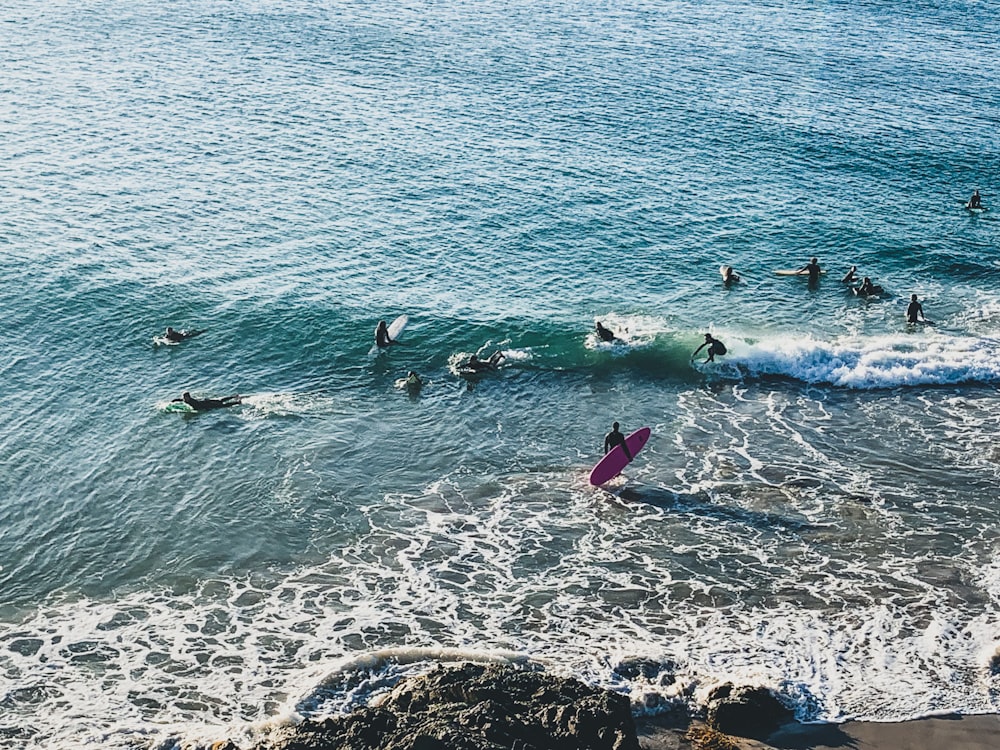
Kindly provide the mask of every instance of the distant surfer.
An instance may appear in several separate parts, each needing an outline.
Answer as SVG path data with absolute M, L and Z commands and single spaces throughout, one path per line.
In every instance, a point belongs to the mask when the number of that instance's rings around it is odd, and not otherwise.
M 406 388 L 411 391 L 417 391 L 421 389 L 423 385 L 423 381 L 416 372 L 412 370 L 408 372 L 405 382 Z
M 970 199 L 967 205 L 967 209 L 981 209 L 983 208 L 980 194 L 978 189 L 976 189 Z
M 231 407 L 242 403 L 241 398 L 238 394 L 224 397 L 220 399 L 197 399 L 191 396 L 190 392 L 184 392 L 181 398 L 172 400 L 172 403 L 178 402 L 182 402 L 186 404 L 196 411 L 205 411 L 215 409 Z
M 691 356 L 692 361 L 704 347 L 708 346 L 706 362 L 713 362 L 716 355 L 724 356 L 727 352 L 725 345 L 719 340 L 714 338 L 710 333 L 705 333 L 705 342 L 698 347 Z
M 499 369 L 499 362 L 506 357 L 501 350 L 496 350 L 485 360 L 480 359 L 475 353 L 471 355 L 465 366 L 469 370 L 479 372 Z
M 620 431 L 618 422 L 613 422 L 612 429 L 606 436 L 604 442 L 604 453 L 607 454 L 617 446 L 620 445 L 629 461 L 633 458 L 629 449 L 624 435 Z
M 908 323 L 914 324 L 920 322 L 928 322 L 925 316 L 921 303 L 918 301 L 917 294 L 911 294 L 910 302 L 909 302 L 906 313 Z
M 601 322 L 597 320 L 596 325 L 596 333 L 602 341 L 609 343 L 622 340 L 616 337 L 612 331 L 603 326 Z
M 857 279 L 857 270 L 856 266 L 852 265 L 847 273 L 841 280 L 841 282 L 846 284 L 855 282 Z
M 385 348 L 400 343 L 390 338 L 387 325 L 385 320 L 380 320 L 377 325 L 375 332 L 376 347 L 381 348 Z
M 204 330 L 183 330 L 179 331 L 168 326 L 164 335 L 164 337 L 168 342 L 177 343 L 196 336 L 204 332 Z
M 808 281 L 811 286 L 818 283 L 821 268 L 816 257 L 812 257 L 809 263 L 798 270 L 798 274 L 808 273 Z
M 736 274 L 732 266 L 725 266 L 723 270 L 723 283 L 728 286 L 729 285 L 740 281 L 740 276 Z

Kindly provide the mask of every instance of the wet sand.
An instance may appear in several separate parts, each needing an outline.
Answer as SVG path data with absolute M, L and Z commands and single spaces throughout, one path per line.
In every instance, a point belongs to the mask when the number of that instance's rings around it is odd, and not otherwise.
M 955 715 L 895 723 L 849 722 L 842 724 L 810 725 L 790 725 L 772 735 L 766 743 L 745 739 L 731 738 L 743 750 L 994 750 L 1000 747 L 1000 715 L 959 716 Z M 641 750 L 686 750 L 696 746 L 684 737 L 688 727 L 665 719 L 648 718 L 636 720 Z

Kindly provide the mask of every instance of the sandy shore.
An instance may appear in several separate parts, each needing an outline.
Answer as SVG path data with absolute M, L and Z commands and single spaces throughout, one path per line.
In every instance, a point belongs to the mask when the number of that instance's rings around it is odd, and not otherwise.
M 738 745 L 743 750 L 994 750 L 1000 747 L 1000 715 L 962 716 L 957 715 L 896 723 L 850 722 L 833 725 L 790 725 L 771 736 L 768 743 L 740 739 Z M 684 737 L 688 726 L 652 718 L 637 720 L 637 726 L 641 750 L 686 750 L 695 746 Z

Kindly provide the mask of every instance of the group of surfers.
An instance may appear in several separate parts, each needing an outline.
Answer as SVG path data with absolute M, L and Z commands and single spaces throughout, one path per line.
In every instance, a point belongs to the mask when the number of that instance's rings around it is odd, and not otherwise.
M 716 356 L 726 354 L 727 350 L 724 344 L 709 333 L 704 333 L 705 341 L 692 353 L 692 359 L 698 355 L 701 350 L 707 347 L 705 362 L 714 362 Z M 906 312 L 907 322 L 911 324 L 922 323 L 932 323 L 925 316 L 922 305 L 919 301 L 917 294 L 912 294 Z M 870 277 L 864 276 L 859 286 L 850 286 L 854 294 L 861 297 L 877 296 L 886 292 L 881 285 L 874 284 Z M 810 284 L 817 283 L 822 270 L 816 257 L 812 257 L 809 262 L 797 270 L 797 274 L 808 275 Z M 621 339 L 599 321 L 596 321 L 596 334 L 601 341 L 608 343 L 623 343 Z M 725 266 L 723 272 L 724 284 L 728 285 L 741 281 L 731 266 Z M 857 267 L 852 265 L 840 282 L 853 285 L 857 280 Z M 970 201 L 970 206 L 974 203 L 981 207 L 978 189 Z

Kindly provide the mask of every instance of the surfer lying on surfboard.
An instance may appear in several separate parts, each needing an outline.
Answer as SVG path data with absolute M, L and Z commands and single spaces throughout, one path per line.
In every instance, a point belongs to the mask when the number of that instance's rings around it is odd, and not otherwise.
M 620 338 L 616 337 L 612 331 L 603 326 L 601 322 L 597 320 L 596 325 L 596 332 L 599 338 L 604 342 L 610 343 L 615 342 L 623 342 Z
M 477 354 L 472 354 L 464 367 L 469 370 L 478 372 L 498 369 L 500 360 L 505 358 L 504 353 L 500 350 L 496 350 L 485 360 L 480 360 Z
M 176 330 L 168 326 L 163 338 L 172 343 L 176 343 L 199 335 L 205 331 L 203 330 Z
M 242 403 L 240 396 L 238 394 L 224 397 L 220 399 L 197 399 L 191 396 L 190 392 L 184 392 L 181 398 L 173 399 L 171 403 L 181 402 L 186 404 L 196 411 L 204 411 L 214 409 L 231 407 Z

